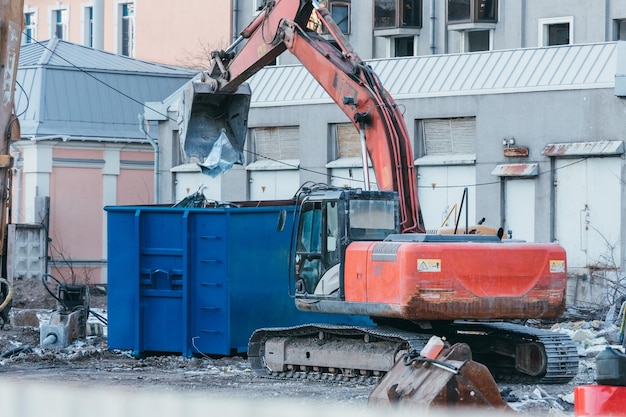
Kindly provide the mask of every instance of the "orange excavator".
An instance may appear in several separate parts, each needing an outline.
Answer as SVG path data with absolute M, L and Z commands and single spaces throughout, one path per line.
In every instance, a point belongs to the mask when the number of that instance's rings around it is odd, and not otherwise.
M 366 169 L 363 189 L 345 189 L 322 185 L 303 185 L 295 197 L 299 221 L 293 235 L 291 288 L 298 310 L 337 314 L 339 323 L 342 315 L 370 316 L 373 326 L 312 324 L 289 328 L 258 329 L 250 338 L 248 356 L 253 368 L 262 375 L 330 377 L 377 377 L 389 371 L 403 352 L 419 352 L 434 333 L 452 343 L 463 342 L 470 346 L 474 359 L 486 365 L 497 380 L 561 383 L 571 380 L 579 369 L 576 345 L 565 335 L 515 324 L 511 320 L 558 318 L 565 311 L 566 253 L 560 245 L 501 240 L 501 236 L 478 234 L 426 234 L 420 210 L 412 149 L 403 115 L 372 69 L 360 59 L 331 17 L 329 11 L 315 0 L 266 0 L 258 15 L 229 49 L 212 53 L 213 62 L 200 80 L 193 83 L 193 103 L 183 148 L 187 158 L 203 164 L 217 136 L 226 137 L 234 149 L 243 150 L 251 92 L 245 81 L 288 49 L 320 84 L 351 121 L 360 134 L 364 168 L 370 159 L 376 176 L 377 192 L 370 189 Z

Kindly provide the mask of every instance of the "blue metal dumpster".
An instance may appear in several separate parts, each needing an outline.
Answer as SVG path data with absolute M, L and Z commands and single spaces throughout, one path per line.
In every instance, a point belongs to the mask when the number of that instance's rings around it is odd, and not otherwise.
M 179 353 L 188 357 L 197 354 L 229 355 L 246 352 L 248 340 L 254 330 L 263 327 L 288 326 L 313 322 L 326 322 L 350 324 L 372 324 L 368 318 L 307 313 L 299 312 L 289 294 L 289 256 L 295 212 L 293 206 L 274 206 L 235 208 L 180 208 L 153 206 L 107 206 L 108 287 L 108 349 L 131 349 L 136 356 L 157 352 Z M 283 210 L 287 215 L 283 231 L 277 231 L 278 214 Z

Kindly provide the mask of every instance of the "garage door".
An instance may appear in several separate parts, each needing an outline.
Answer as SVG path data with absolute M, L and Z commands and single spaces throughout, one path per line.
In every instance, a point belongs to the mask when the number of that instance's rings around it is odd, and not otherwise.
M 265 200 L 288 199 L 292 198 L 301 185 L 298 170 L 283 170 L 273 169 L 263 170 L 258 169 L 254 170 L 250 170 L 249 184 L 250 200 Z
M 569 269 L 584 268 L 590 265 L 620 266 L 621 194 L 621 158 L 613 157 L 605 158 L 571 159 L 557 158 L 555 162 L 556 172 L 556 225 L 555 236 L 557 240 L 567 251 Z
M 535 179 L 518 179 L 512 180 L 508 179 L 505 184 L 505 232 L 515 239 L 524 240 L 528 242 L 534 242 L 535 212 Z
M 418 194 L 425 225 L 428 231 L 434 231 L 440 228 L 448 213 L 453 210 L 455 203 L 459 209 L 465 186 L 475 184 L 475 166 L 419 166 L 418 171 Z M 474 187 L 470 187 L 468 191 L 469 197 L 469 204 L 465 203 L 463 209 L 467 206 L 470 225 L 476 223 L 475 200 Z M 445 227 L 454 227 L 454 213 L 446 223 Z M 456 212 L 461 216 L 460 227 L 465 228 L 465 212 L 460 213 Z
M 295 126 L 256 128 L 251 129 L 251 139 L 255 161 L 247 165 L 246 169 L 249 174 L 249 200 L 264 200 L 287 199 L 292 198 L 301 185 L 299 173 L 299 128 Z

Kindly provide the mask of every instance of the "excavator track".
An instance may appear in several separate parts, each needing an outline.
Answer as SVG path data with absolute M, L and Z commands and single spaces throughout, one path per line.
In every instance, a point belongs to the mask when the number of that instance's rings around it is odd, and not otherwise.
M 498 382 L 522 383 L 560 384 L 569 382 L 578 372 L 579 366 L 579 356 L 577 347 L 570 337 L 564 334 L 507 322 L 455 322 L 449 328 L 450 332 L 447 336 L 450 341 L 457 341 L 466 343 L 470 346 L 474 360 L 478 361 L 488 367 Z
M 419 352 L 433 334 L 403 330 L 387 326 L 364 327 L 326 324 L 308 324 L 303 326 L 258 329 L 249 340 L 248 356 L 252 369 L 260 376 L 280 379 L 293 378 L 343 381 L 356 379 L 365 383 L 377 383 L 405 352 Z M 451 343 L 462 342 L 470 346 L 474 360 L 488 367 L 496 381 L 511 383 L 535 383 L 556 384 L 569 382 L 578 373 L 578 351 L 573 341 L 567 335 L 510 323 L 454 322 L 444 332 L 437 331 L 436 335 L 445 336 Z
M 260 329 L 254 332 L 249 341 L 248 358 L 253 370 L 260 376 L 278 378 L 301 378 L 342 381 L 356 379 L 362 382 L 376 383 L 395 363 L 407 351 L 420 351 L 431 336 L 382 326 L 365 327 L 325 324 L 308 324 L 302 326 Z

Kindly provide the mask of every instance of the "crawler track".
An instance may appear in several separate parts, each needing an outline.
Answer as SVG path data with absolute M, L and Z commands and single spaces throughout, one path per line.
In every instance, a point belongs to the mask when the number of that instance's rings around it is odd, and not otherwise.
M 354 379 L 364 382 L 377 382 L 406 351 L 420 351 L 432 334 L 402 330 L 387 326 L 360 327 L 324 324 L 309 324 L 295 327 L 258 329 L 249 340 L 248 358 L 253 370 L 260 376 L 278 378 L 300 378 L 343 381 Z M 436 334 L 444 336 L 451 342 L 462 342 L 470 345 L 474 359 L 488 367 L 496 380 L 500 382 L 517 382 L 550 384 L 567 383 L 578 373 L 578 354 L 576 346 L 567 335 L 510 323 L 459 322 L 450 324 L 443 333 L 439 328 Z
M 576 345 L 567 335 L 547 330 L 532 328 L 517 324 L 502 322 L 495 323 L 473 322 L 458 322 L 450 326 L 451 332 L 447 337 L 452 341 L 461 341 L 470 345 L 474 359 L 488 367 L 496 380 L 500 382 L 523 383 L 559 384 L 569 382 L 578 372 L 579 359 Z M 521 365 L 515 361 L 516 350 L 521 346 L 530 346 L 533 350 L 529 356 L 533 363 L 527 366 L 538 369 L 532 375 L 522 372 L 517 368 Z

